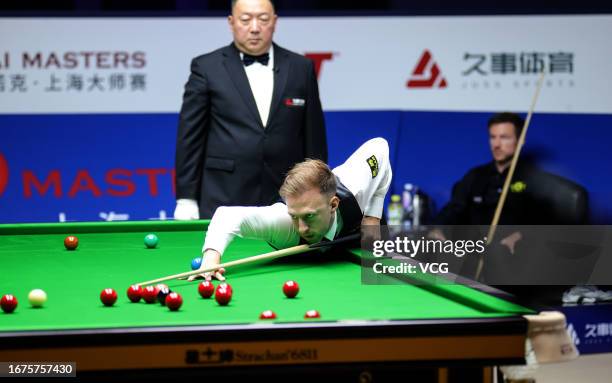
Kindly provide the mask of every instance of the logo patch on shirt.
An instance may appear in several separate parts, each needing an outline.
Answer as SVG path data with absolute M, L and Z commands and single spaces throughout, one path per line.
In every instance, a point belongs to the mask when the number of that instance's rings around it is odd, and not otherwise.
M 373 155 L 367 159 L 368 166 L 370 167 L 372 178 L 375 178 L 378 174 L 379 169 L 378 164 L 378 162 L 375 156 Z
M 473 202 L 476 203 L 481 204 L 483 200 L 482 196 L 474 196 L 473 198 Z
M 287 98 L 283 101 L 286 106 L 293 107 L 303 107 L 305 104 L 305 100 L 300 98 Z
M 511 184 L 510 189 L 512 192 L 516 193 L 520 193 L 526 190 L 527 185 L 523 182 L 522 181 L 518 181 Z

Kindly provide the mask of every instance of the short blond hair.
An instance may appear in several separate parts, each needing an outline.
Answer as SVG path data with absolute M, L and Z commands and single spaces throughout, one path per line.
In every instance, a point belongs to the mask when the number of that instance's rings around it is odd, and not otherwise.
M 330 197 L 336 194 L 337 186 L 335 177 L 330 168 L 323 161 L 315 159 L 308 159 L 297 164 L 288 172 L 282 185 L 279 191 L 280 196 L 284 199 L 288 196 L 297 196 L 313 188 L 317 188 L 321 193 Z

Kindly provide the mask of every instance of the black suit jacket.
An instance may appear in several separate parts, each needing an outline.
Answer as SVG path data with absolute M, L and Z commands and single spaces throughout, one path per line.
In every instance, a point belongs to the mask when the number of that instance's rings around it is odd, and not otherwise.
M 193 59 L 191 65 L 191 74 L 185 88 L 179 123 L 176 150 L 176 197 L 199 200 L 200 218 L 210 218 L 219 205 L 268 205 L 278 199 L 278 190 L 287 171 L 296 163 L 308 158 L 317 158 L 327 162 L 326 132 L 313 62 L 304 57 L 274 45 L 274 85 L 270 113 L 266 128 L 262 122 L 238 50 L 233 44 Z M 303 104 L 289 100 L 304 100 Z
M 494 215 L 509 168 L 505 170 L 503 174 L 499 173 L 493 161 L 486 164 L 473 168 L 459 181 L 453 186 L 451 199 L 448 204 L 443 207 L 436 218 L 435 223 L 439 225 L 490 225 Z M 545 220 L 551 217 L 544 204 L 536 199 L 533 192 L 543 172 L 531 164 L 519 162 L 512 179 L 510 188 L 499 221 L 499 225 L 525 225 L 554 224 Z M 519 187 L 520 183 L 524 187 Z

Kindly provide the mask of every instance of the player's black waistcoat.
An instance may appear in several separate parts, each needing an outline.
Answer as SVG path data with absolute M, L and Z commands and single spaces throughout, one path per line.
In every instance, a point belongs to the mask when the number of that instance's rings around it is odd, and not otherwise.
M 336 175 L 337 189 L 336 195 L 340 200 L 338 211 L 339 211 L 343 221 L 343 226 L 340 232 L 336 235 L 335 239 L 344 237 L 360 230 L 361 222 L 363 218 L 363 213 L 354 195 L 342 183 Z

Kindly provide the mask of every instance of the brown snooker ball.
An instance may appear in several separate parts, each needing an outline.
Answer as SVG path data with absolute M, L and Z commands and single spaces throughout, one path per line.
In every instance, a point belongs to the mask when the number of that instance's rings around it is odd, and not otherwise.
M 77 237 L 75 236 L 69 235 L 71 236 L 67 236 L 64 240 L 64 245 L 67 250 L 75 250 L 77 247 L 79 242 Z

